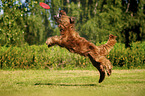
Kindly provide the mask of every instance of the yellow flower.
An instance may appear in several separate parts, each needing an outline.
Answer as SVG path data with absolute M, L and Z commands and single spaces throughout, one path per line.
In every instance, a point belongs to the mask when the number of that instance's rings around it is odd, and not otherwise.
M 33 2 L 37 4 L 38 2 L 37 1 Z

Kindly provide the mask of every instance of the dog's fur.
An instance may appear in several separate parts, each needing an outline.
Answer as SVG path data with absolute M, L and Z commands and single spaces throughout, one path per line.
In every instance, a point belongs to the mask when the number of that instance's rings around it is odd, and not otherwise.
M 111 50 L 111 48 L 112 50 L 115 44 L 116 44 L 116 40 L 117 36 L 113 36 L 112 33 L 110 36 L 109 34 L 109 39 L 106 44 L 99 46 L 98 46 L 101 50 L 101 52 L 99 53 L 104 54 L 104 56 L 108 55 Z
M 110 35 L 109 34 L 109 39 L 107 43 L 103 45 L 99 46 L 98 47 L 86 40 L 85 38 L 81 37 L 80 36 L 75 30 L 74 25 L 75 18 L 73 17 L 67 16 L 65 11 L 61 10 L 59 12 L 59 16 L 54 16 L 54 18 L 57 23 L 60 30 L 60 36 L 56 36 L 50 37 L 47 39 L 46 43 L 48 46 L 49 47 L 55 45 L 59 45 L 60 47 L 64 47 L 70 51 L 70 52 L 77 53 L 81 55 L 87 57 L 85 56 L 89 57 L 89 58 L 93 65 L 97 68 L 100 73 L 100 77 L 99 82 L 100 83 L 104 80 L 105 76 L 105 68 L 109 77 L 111 75 L 111 71 L 113 66 L 112 66 L 110 61 L 106 58 L 106 56 L 110 51 L 112 49 L 116 42 L 116 36 Z

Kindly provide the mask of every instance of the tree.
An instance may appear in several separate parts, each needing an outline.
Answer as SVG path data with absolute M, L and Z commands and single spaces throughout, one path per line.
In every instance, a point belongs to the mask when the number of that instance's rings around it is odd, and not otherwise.
M 0 39 L 2 45 L 6 44 L 7 45 L 17 45 L 19 46 L 25 43 L 26 42 L 29 44 L 40 44 L 45 41 L 48 33 L 51 34 L 52 32 L 51 33 L 52 28 L 50 24 L 49 17 L 49 12 L 39 6 L 39 2 L 31 0 L 33 1 L 30 2 L 29 0 L 25 2 L 27 4 L 22 4 L 19 2 L 20 3 L 15 3 L 15 0 L 10 0 L 8 1 L 3 1 L 3 7 L 4 13 L 3 15 L 0 19 L 0 27 L 1 31 L 0 36 L 1 34 L 1 41 Z M 29 6 L 27 5 L 29 2 Z
M 1 45 L 7 45 L 11 44 L 16 45 L 20 45 L 25 43 L 32 44 L 40 44 L 44 43 L 47 37 L 54 35 L 59 35 L 60 32 L 53 19 L 53 16 L 57 14 L 58 10 L 62 9 L 66 11 L 69 16 L 72 16 L 76 18 L 75 23 L 76 21 L 76 29 L 80 34 L 80 35 L 93 42 L 93 43 L 106 41 L 108 39 L 108 35 L 111 34 L 118 36 L 118 42 L 125 43 L 126 47 L 130 47 L 132 42 L 140 41 L 144 41 L 145 36 L 145 32 L 144 27 L 145 29 L 145 1 L 143 0 L 84 0 L 41 0 L 41 2 L 45 2 L 46 3 L 50 6 L 50 10 L 46 10 L 39 6 L 39 4 L 40 0 L 24 0 L 26 4 L 19 4 L 21 3 L 14 4 L 16 0 L 2 0 L 3 5 L 2 8 L 5 14 L 1 15 L 0 22 L 0 39 Z

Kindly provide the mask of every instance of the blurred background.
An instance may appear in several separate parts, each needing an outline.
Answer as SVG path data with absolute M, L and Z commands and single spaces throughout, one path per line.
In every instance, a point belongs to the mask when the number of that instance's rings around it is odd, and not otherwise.
M 48 49 L 45 43 L 46 39 L 51 36 L 58 35 L 60 34 L 59 30 L 53 18 L 53 16 L 57 14 L 59 9 L 65 10 L 69 16 L 76 17 L 75 26 L 76 31 L 83 37 L 97 45 L 104 44 L 101 42 L 107 42 L 109 34 L 117 35 L 117 41 L 118 41 L 117 45 L 108 57 L 112 61 L 113 65 L 118 66 L 125 66 L 128 68 L 134 67 L 143 66 L 145 61 L 145 1 L 143 0 L 0 0 L 0 45 L 1 49 L 0 50 L 0 56 L 1 68 L 35 68 L 33 67 L 42 68 L 52 68 L 55 66 L 59 68 L 62 67 L 64 68 L 68 62 L 75 66 L 87 66 L 89 61 L 83 57 L 77 55 L 73 55 L 67 52 L 65 57 L 63 51 L 66 52 L 65 50 L 57 47 L 53 47 Z M 49 5 L 50 9 L 46 10 L 39 5 L 39 2 L 43 2 Z M 61 51 L 64 56 L 60 56 Z M 72 63 L 70 62 L 70 58 L 72 58 Z

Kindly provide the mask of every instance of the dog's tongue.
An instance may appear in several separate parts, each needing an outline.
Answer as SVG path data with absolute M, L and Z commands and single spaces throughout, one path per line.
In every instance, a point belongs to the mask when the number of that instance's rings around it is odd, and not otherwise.
M 57 17 L 59 17 L 59 13 L 58 12 Z

